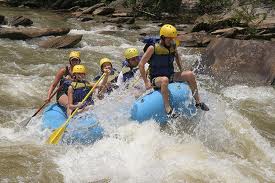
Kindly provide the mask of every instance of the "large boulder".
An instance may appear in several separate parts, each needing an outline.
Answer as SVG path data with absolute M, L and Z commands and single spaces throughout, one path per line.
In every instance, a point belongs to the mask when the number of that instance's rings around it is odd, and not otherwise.
M 97 9 L 93 11 L 93 15 L 107 15 L 111 14 L 116 10 L 114 8 L 108 7 L 99 7 L 101 8 L 97 8 Z
M 67 34 L 70 30 L 69 28 L 0 28 L 0 38 L 7 38 L 15 40 L 23 40 L 28 39 L 45 36 L 59 36 Z
M 177 38 L 180 41 L 181 45 L 181 46 L 188 47 L 205 47 L 209 44 L 211 40 L 214 36 L 208 35 L 207 33 L 203 32 L 193 32 L 195 33 L 190 33 L 182 34 L 180 33 Z
M 67 36 L 63 36 L 51 38 L 45 41 L 41 41 L 39 44 L 40 47 L 47 48 L 59 48 L 57 49 L 64 48 L 71 48 L 80 42 L 82 38 L 82 35 L 65 35 Z
M 34 22 L 30 20 L 30 19 L 23 16 L 15 16 L 13 17 L 12 17 L 9 23 L 11 26 L 20 26 L 18 25 L 25 26 L 31 26 L 33 23 Z
M 133 17 L 114 17 L 116 18 L 111 18 L 106 21 L 106 22 L 120 24 L 126 23 L 127 24 L 131 24 L 135 23 L 135 18 Z
M 96 4 L 88 8 L 85 9 L 85 11 L 84 9 L 82 13 L 85 14 L 89 14 L 94 13 L 92 12 L 99 8 L 105 6 L 105 3 L 99 3 L 97 4 Z
M 225 38 L 215 38 L 208 46 L 206 52 L 202 60 L 202 68 L 207 68 L 202 71 L 208 71 L 217 79 L 226 85 L 237 84 L 252 84 L 256 85 L 261 84 L 274 83 L 275 75 L 275 43 L 270 41 L 246 40 L 240 40 Z
M 238 27 L 233 27 L 231 28 L 219 29 L 212 32 L 211 31 L 211 35 L 217 35 L 228 38 L 235 38 L 237 34 L 242 33 L 240 34 L 244 33 L 245 29 L 246 28 Z

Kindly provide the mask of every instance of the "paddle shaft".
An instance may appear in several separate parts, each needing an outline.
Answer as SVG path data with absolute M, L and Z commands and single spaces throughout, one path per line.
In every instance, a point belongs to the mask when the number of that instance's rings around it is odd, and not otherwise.
M 63 125 L 52 133 L 52 134 L 49 138 L 47 142 L 51 144 L 57 144 L 63 135 L 63 134 L 65 130 L 65 129 L 69 123 L 70 121 L 77 112 L 78 112 L 79 108 L 78 106 L 74 111 L 69 117 Z M 105 76 L 106 75 L 105 72 L 95 84 L 89 92 L 81 102 L 80 106 L 81 105 L 82 107 L 82 105 L 88 98 L 92 93 L 99 83 Z
M 32 118 L 33 117 L 37 115 L 49 102 L 50 101 L 46 101 L 33 115 L 29 118 L 28 118 L 18 124 L 20 124 L 20 126 L 25 127 L 26 127 Z M 57 92 L 61 90 L 62 86 L 61 84 L 58 89 L 51 95 L 49 99 L 51 99 Z
M 48 101 L 46 101 L 32 116 L 33 117 L 37 115 L 45 106 L 46 105 L 50 102 Z M 51 99 L 55 96 L 58 91 L 60 91 L 63 85 L 60 85 L 58 89 L 53 93 L 51 95 L 49 99 Z

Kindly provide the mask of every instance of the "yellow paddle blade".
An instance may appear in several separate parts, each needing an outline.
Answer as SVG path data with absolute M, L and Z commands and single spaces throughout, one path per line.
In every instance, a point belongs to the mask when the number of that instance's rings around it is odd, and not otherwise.
M 65 130 L 66 126 L 64 124 L 63 126 L 55 130 L 50 136 L 47 141 L 48 144 L 58 144 L 58 143 L 61 139 Z

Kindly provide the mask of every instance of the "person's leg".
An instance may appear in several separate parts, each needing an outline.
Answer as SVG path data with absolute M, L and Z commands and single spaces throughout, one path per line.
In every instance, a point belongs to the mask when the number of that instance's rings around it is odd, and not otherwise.
M 59 105 L 60 105 L 66 108 L 67 114 L 69 116 L 71 112 L 71 111 L 68 106 L 68 96 L 65 94 L 64 94 L 60 96 L 58 100 Z
M 200 100 L 198 92 L 197 85 L 196 81 L 195 76 L 192 71 L 185 71 L 181 72 L 176 72 L 174 75 L 173 81 L 177 82 L 178 81 L 184 81 L 188 82 L 189 85 L 191 89 L 193 95 L 196 101 L 196 103 L 200 103 Z
M 166 113 L 171 113 L 172 108 L 171 108 L 169 100 L 169 94 L 168 87 L 169 81 L 168 77 L 164 77 L 166 76 L 162 77 L 157 77 L 153 79 L 153 83 L 152 84 L 161 89 L 161 93 L 163 98 L 164 104 L 165 109 Z
M 201 108 L 203 110 L 208 111 L 209 109 L 205 104 L 200 101 L 200 98 L 198 92 L 197 83 L 195 77 L 195 76 L 192 71 L 184 71 L 182 72 L 176 72 L 174 75 L 173 81 L 177 82 L 178 81 L 184 81 L 188 82 L 188 83 L 190 87 L 194 98 L 196 102 L 196 106 Z

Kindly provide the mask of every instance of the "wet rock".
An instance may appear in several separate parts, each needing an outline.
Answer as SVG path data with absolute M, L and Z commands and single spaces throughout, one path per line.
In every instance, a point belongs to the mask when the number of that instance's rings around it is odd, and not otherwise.
M 7 0 L 0 0 L 0 6 L 7 6 L 8 4 Z
M 95 4 L 95 5 L 88 8 L 82 11 L 84 12 L 81 13 L 86 14 L 91 14 L 97 9 L 101 7 L 105 6 L 105 3 L 97 3 L 99 4 Z
M 136 30 L 141 29 L 141 27 L 137 25 L 133 24 L 134 25 L 129 25 L 128 28 L 130 30 Z M 142 34 L 142 33 L 141 32 L 141 34 Z
M 0 25 L 3 24 L 5 24 L 5 16 L 1 15 L 0 16 Z
M 11 26 L 16 26 L 16 27 L 20 25 L 23 26 L 31 26 L 33 23 L 34 22 L 30 20 L 30 19 L 23 16 L 15 16 L 14 18 L 13 16 L 9 23 Z
M 270 39 L 275 38 L 275 33 L 267 33 L 265 34 L 258 34 L 250 36 L 250 38 L 255 39 L 272 40 Z
M 78 18 L 83 14 L 82 11 L 76 11 L 78 12 L 74 12 L 73 11 L 72 16 L 76 16 L 74 17 Z
M 136 20 L 132 17 L 118 17 L 114 18 L 111 18 L 106 21 L 107 22 L 112 23 L 123 24 L 124 23 L 129 24 L 133 24 L 135 21 Z
M 127 0 L 116 0 L 114 1 L 113 1 L 107 6 L 112 7 L 116 9 L 124 9 L 124 11 L 127 4 Z
M 111 14 L 116 10 L 114 8 L 108 7 L 99 7 L 101 8 L 97 8 L 93 13 L 93 15 L 107 15 Z
M 240 40 L 225 38 L 216 38 L 218 39 L 213 39 L 207 48 L 206 54 L 203 56 L 202 63 L 203 68 L 209 68 L 203 71 L 208 71 L 217 79 L 226 85 L 239 84 L 250 84 L 254 85 L 263 84 L 269 83 L 270 84 L 274 81 L 275 77 L 275 43 L 270 41 L 246 40 Z
M 126 12 L 123 12 L 119 13 L 114 13 L 113 12 L 112 17 L 130 17 L 132 16 L 128 13 Z
M 188 26 L 185 24 L 177 24 L 176 27 L 178 31 L 184 31 Z
M 82 17 L 77 20 L 80 20 L 81 22 L 85 22 L 93 20 L 93 17 Z
M 70 11 L 78 11 L 80 8 L 80 6 L 74 6 L 74 7 L 67 9 Z
M 211 32 L 212 35 L 219 35 L 223 37 L 229 38 L 233 38 L 239 33 L 244 33 L 245 29 L 246 28 L 238 27 L 232 27 L 234 28 L 229 28 L 214 30 L 216 31 Z
M 23 40 L 28 39 L 45 36 L 59 36 L 67 34 L 70 30 L 69 28 L 0 28 L 0 38 L 7 38 L 15 40 Z
M 241 25 L 240 21 L 233 17 L 225 17 L 227 18 L 216 16 L 210 16 L 206 14 L 197 19 L 195 24 L 193 28 L 192 27 L 192 32 L 196 32 L 203 31 L 210 32 L 220 29 L 228 28 L 236 26 L 242 26 L 242 23 Z
M 179 34 L 177 38 L 181 43 L 181 46 L 190 47 L 206 47 L 211 40 L 214 36 L 208 35 L 207 33 L 203 32 L 197 32 L 195 33 Z
M 73 47 L 81 41 L 82 37 L 82 35 L 65 35 L 67 36 L 63 36 L 51 38 L 45 41 L 41 41 L 39 44 L 40 47 L 45 48 L 58 48 L 56 49 L 65 48 L 71 48 Z

